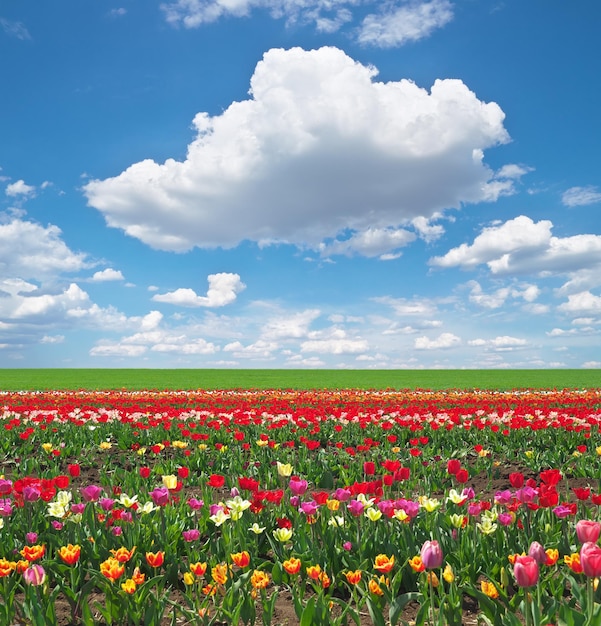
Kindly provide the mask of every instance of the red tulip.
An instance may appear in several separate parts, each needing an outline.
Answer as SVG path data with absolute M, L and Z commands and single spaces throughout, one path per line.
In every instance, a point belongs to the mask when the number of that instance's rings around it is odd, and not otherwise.
M 580 561 L 584 574 L 589 577 L 595 578 L 601 576 L 601 547 L 592 542 L 585 542 L 582 547 L 580 553 Z
M 518 586 L 526 588 L 534 586 L 537 584 L 539 577 L 539 566 L 536 560 L 530 556 L 519 556 L 515 558 L 514 567 L 514 575 Z

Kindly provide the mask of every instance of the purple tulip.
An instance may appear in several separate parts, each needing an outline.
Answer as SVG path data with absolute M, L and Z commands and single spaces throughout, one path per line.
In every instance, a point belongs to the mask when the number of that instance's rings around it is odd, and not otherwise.
M 153 502 L 157 506 L 164 506 L 168 504 L 170 497 L 169 490 L 165 487 L 157 487 L 149 494 Z
M 29 502 L 34 502 L 40 499 L 41 493 L 39 489 L 35 486 L 27 485 L 29 486 L 24 487 L 23 492 L 23 497 L 24 501 Z

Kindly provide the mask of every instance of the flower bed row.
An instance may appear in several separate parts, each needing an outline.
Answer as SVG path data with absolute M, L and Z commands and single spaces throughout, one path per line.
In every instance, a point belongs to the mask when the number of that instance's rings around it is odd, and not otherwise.
M 601 575 L 601 549 L 598 545 L 601 515 L 601 390 L 446 391 L 234 391 L 1 393 L 0 564 L 0 624 L 166 624 L 181 619 L 192 624 L 273 623 L 277 597 L 288 591 L 299 624 L 402 624 L 408 606 L 417 602 L 416 623 L 461 624 L 466 595 L 477 601 L 481 621 L 492 624 L 551 623 L 601 623 L 595 580 Z M 57 613 L 58 602 L 69 605 L 68 622 Z

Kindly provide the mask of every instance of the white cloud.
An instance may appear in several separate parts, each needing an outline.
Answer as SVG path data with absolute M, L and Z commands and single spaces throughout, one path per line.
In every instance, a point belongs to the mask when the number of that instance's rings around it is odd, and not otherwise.
M 383 260 L 386 260 L 386 253 L 405 246 L 416 239 L 416 235 L 404 229 L 384 228 L 386 229 L 369 228 L 366 230 L 355 234 L 345 240 L 335 240 L 334 242 L 321 244 L 320 248 L 320 252 L 323 257 L 337 255 L 342 255 L 351 256 L 354 254 L 358 254 L 368 257 L 379 257 Z
M 33 197 L 35 194 L 35 187 L 28 185 L 22 180 L 19 180 L 15 182 L 7 185 L 5 192 L 7 196 L 12 197 L 16 197 L 20 196 L 27 197 Z
M 238 274 L 228 273 L 213 274 L 208 276 L 209 288 L 206 296 L 198 296 L 195 291 L 189 288 L 180 288 L 172 292 L 164 294 L 155 294 L 151 299 L 155 301 L 172 304 L 185 307 L 221 307 L 232 303 L 237 299 L 237 294 L 244 290 L 246 286 L 242 283 Z
M 101 282 L 112 281 L 120 281 L 125 279 L 121 271 L 112 269 L 113 268 L 108 268 L 103 270 L 95 272 L 92 277 L 93 281 Z
M 568 297 L 568 301 L 563 303 L 558 306 L 558 310 L 570 314 L 601 314 L 601 296 L 597 296 L 588 291 L 575 294 L 570 294 Z
M 31 36 L 26 27 L 22 22 L 17 21 L 13 21 L 0 17 L 0 25 L 6 34 L 7 34 L 21 40 L 30 40 Z
M 459 266 L 465 269 L 472 269 L 481 264 L 486 263 L 493 273 L 501 272 L 510 262 L 511 254 L 515 252 L 522 254 L 542 251 L 548 246 L 551 238 L 552 223 L 546 219 L 536 223 L 526 216 L 520 216 L 503 224 L 484 228 L 481 234 L 476 237 L 472 245 L 462 244 L 458 247 L 450 250 L 446 255 L 430 259 L 430 265 L 441 267 L 450 267 Z
M 520 216 L 502 224 L 484 228 L 471 245 L 464 244 L 452 249 L 443 256 L 430 258 L 429 265 L 436 267 L 460 267 L 464 269 L 475 269 L 478 265 L 486 264 L 493 275 L 509 275 L 532 274 L 541 276 L 566 275 L 570 278 L 559 291 L 560 295 L 596 286 L 601 284 L 601 235 L 584 234 L 561 238 L 551 235 L 552 224 L 548 219 L 535 222 L 527 216 Z
M 396 47 L 412 41 L 416 41 L 428 36 L 435 30 L 441 28 L 453 19 L 453 4 L 447 0 L 432 0 L 425 2 L 412 2 L 398 6 L 383 3 L 383 9 L 377 14 L 371 14 L 365 17 L 359 30 L 358 41 L 363 44 L 372 45 L 383 48 Z
M 569 207 L 582 206 L 593 204 L 601 202 L 601 191 L 596 187 L 589 185 L 590 186 L 578 187 L 578 186 L 570 188 L 562 194 L 562 201 L 564 205 Z
M 468 345 L 478 347 L 484 347 L 502 351 L 510 349 L 519 348 L 529 345 L 527 340 L 510 336 L 499 336 L 492 339 L 476 339 L 468 341 Z
M 245 346 L 239 341 L 229 343 L 224 346 L 223 351 L 232 353 L 234 357 L 239 358 L 264 359 L 273 359 L 273 352 L 277 350 L 279 346 L 276 342 L 260 339 L 255 342 Z
M 105 345 L 103 344 L 92 347 L 89 353 L 92 357 L 138 357 L 143 355 L 148 349 L 144 346 L 140 346 L 124 344 L 111 344 Z
M 309 332 L 309 325 L 321 315 L 319 309 L 308 309 L 304 311 L 278 316 L 271 319 L 261 328 L 261 336 L 267 340 L 298 338 L 306 337 Z
M 471 281 L 467 283 L 471 288 L 469 296 L 470 301 L 484 308 L 493 309 L 497 309 L 503 306 L 509 298 L 520 298 L 531 304 L 536 299 L 540 293 L 540 289 L 535 285 L 526 284 L 515 287 L 502 287 L 488 294 L 484 293 L 480 285 L 477 281 Z
M 251 99 L 231 104 L 220 116 L 199 113 L 193 121 L 198 134 L 182 163 L 171 158 L 161 165 L 149 159 L 134 164 L 115 178 L 89 181 L 84 188 L 89 204 L 102 212 L 109 224 L 157 249 L 182 251 L 194 248 L 234 247 L 242 241 L 285 242 L 313 247 L 344 232 L 364 233 L 369 229 L 382 233 L 422 217 L 428 220 L 449 208 L 496 198 L 501 191 L 490 170 L 483 162 L 483 150 L 509 141 L 503 125 L 504 114 L 495 103 L 483 103 L 459 80 L 437 80 L 428 92 L 408 80 L 375 83 L 376 69 L 357 63 L 340 50 L 332 47 L 309 51 L 298 48 L 269 50 L 258 64 L 251 80 Z M 365 234 L 354 241 L 361 242 L 365 248 Z
M 4 277 L 18 277 L 24 279 L 44 280 L 63 272 L 76 272 L 89 266 L 86 260 L 86 255 L 72 252 L 61 239 L 61 231 L 58 227 L 51 225 L 44 227 L 36 223 L 19 219 L 13 219 L 6 223 L 0 223 L 0 265 Z
M 188 29 L 229 17 L 246 17 L 254 10 L 266 10 L 275 19 L 285 19 L 286 23 L 314 24 L 317 31 L 324 33 L 333 33 L 353 20 L 353 9 L 359 5 L 372 5 L 380 9 L 379 13 L 367 15 L 357 30 L 357 38 L 360 43 L 382 47 L 390 47 L 397 46 L 429 36 L 433 31 L 444 26 L 453 18 L 452 3 L 448 0 L 404 0 L 400 6 L 385 4 L 384 9 L 372 0 L 172 0 L 161 5 L 167 21 L 175 26 L 181 25 Z
M 157 343 L 151 347 L 151 351 L 166 353 L 174 353 L 186 355 L 206 355 L 215 354 L 219 350 L 216 345 L 200 338 L 193 341 L 188 341 L 186 337 L 181 340 L 182 341 Z
M 63 343 L 65 339 L 65 335 L 54 335 L 52 336 L 46 335 L 41 338 L 40 343 L 45 344 L 58 344 Z
M 397 316 L 401 316 L 418 317 L 422 318 L 429 317 L 435 314 L 437 310 L 434 304 L 427 300 L 409 300 L 402 298 L 393 298 L 388 296 L 372 298 L 374 301 L 391 307 Z
M 601 361 L 588 361 L 582 364 L 582 368 L 590 369 L 594 369 L 601 368 Z
M 369 345 L 366 340 L 357 338 L 333 338 L 309 340 L 302 342 L 300 348 L 301 352 L 314 352 L 322 354 L 353 354 L 365 352 L 369 351 Z
M 421 350 L 447 349 L 458 345 L 461 343 L 461 339 L 456 335 L 446 332 L 448 333 L 443 333 L 437 338 L 432 340 L 425 336 L 422 336 L 415 339 L 414 346 L 416 350 Z

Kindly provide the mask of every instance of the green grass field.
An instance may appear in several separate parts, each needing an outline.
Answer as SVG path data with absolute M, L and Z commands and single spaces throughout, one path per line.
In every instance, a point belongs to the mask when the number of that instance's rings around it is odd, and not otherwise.
M 350 388 L 373 389 L 447 389 L 451 388 L 472 389 L 498 389 L 537 388 L 551 389 L 584 388 L 601 388 L 601 370 L 541 370 L 535 369 L 527 370 L 279 370 L 241 369 L 0 369 L 0 391 L 64 389 L 126 389 L 130 390 L 149 389 L 161 390 L 174 389 L 263 389 L 290 388 L 299 389 Z

